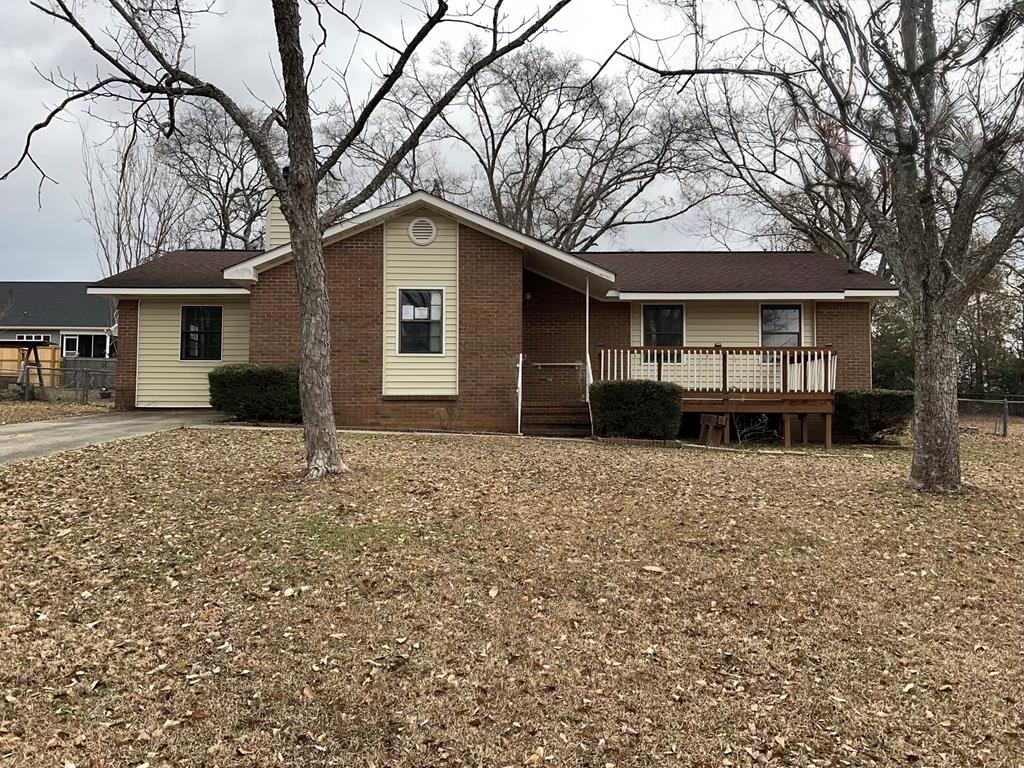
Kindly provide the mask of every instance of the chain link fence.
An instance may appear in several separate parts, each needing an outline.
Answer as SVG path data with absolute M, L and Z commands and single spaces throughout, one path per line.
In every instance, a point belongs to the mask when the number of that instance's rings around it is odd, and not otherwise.
M 112 399 L 116 381 L 115 365 L 105 365 L 114 361 L 83 361 L 76 365 L 56 367 L 37 367 L 30 365 L 13 369 L 9 367 L 0 369 L 0 382 L 8 390 L 26 398 L 41 397 L 45 399 L 72 400 L 82 403 Z M 99 366 L 89 366 L 88 363 L 99 363 Z M 39 386 L 40 374 L 44 386 Z
M 1020 396 L 1002 397 L 973 395 L 969 397 L 958 398 L 958 407 L 962 429 L 1000 437 L 1024 436 L 1024 400 Z

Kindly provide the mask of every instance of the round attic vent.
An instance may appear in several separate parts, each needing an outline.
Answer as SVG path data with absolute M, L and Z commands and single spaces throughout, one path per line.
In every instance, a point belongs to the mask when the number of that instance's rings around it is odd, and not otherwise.
M 426 246 L 432 243 L 436 239 L 437 229 L 435 224 L 430 218 L 424 217 L 417 217 L 409 224 L 409 236 L 412 242 L 420 246 Z

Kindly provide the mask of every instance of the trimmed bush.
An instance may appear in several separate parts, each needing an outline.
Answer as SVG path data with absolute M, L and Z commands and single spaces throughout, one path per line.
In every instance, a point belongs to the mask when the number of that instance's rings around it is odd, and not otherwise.
M 868 443 L 877 442 L 883 438 L 903 431 L 910 424 L 914 404 L 913 391 L 873 389 L 840 391 L 835 393 L 834 427 L 838 438 Z
M 297 366 L 267 365 L 240 363 L 219 366 L 209 373 L 210 397 L 211 407 L 244 421 L 271 422 L 301 422 L 301 412 L 299 396 L 299 379 Z
M 681 388 L 675 384 L 643 380 L 597 382 L 590 386 L 590 398 L 595 434 L 599 436 L 656 439 L 673 439 L 678 436 L 681 416 Z

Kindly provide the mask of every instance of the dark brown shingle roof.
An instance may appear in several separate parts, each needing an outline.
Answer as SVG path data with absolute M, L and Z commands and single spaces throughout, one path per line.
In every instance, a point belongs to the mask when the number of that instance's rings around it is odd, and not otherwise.
M 222 273 L 225 268 L 250 258 L 260 252 L 251 250 L 180 250 L 169 252 L 143 264 L 95 283 L 90 287 L 111 288 L 237 288 L 237 284 L 225 280 Z
M 840 292 L 846 290 L 890 290 L 894 287 L 885 280 L 862 270 L 851 273 L 837 258 L 814 252 L 768 252 L 684 251 L 666 252 L 629 251 L 625 252 L 582 252 L 575 255 L 617 274 L 616 289 L 621 292 L 661 293 L 771 293 Z M 152 288 L 233 288 L 239 286 L 223 279 L 223 269 L 252 257 L 259 252 L 242 250 L 183 250 L 170 252 L 142 265 L 95 283 L 95 287 L 133 289 Z
M 849 272 L 844 264 L 834 257 L 814 252 L 716 252 L 710 251 L 638 252 L 582 252 L 575 255 L 617 274 L 616 289 L 621 292 L 723 293 L 788 292 L 831 292 L 847 290 L 892 290 L 893 286 L 883 279 L 864 271 Z

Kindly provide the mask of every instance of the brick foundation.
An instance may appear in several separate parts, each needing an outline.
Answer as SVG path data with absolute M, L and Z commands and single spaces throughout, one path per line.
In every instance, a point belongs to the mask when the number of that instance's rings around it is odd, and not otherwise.
M 872 387 L 871 316 L 871 305 L 867 302 L 817 302 L 816 307 L 816 341 L 818 346 L 832 345 L 838 356 L 837 389 L 864 389 Z
M 138 301 L 133 299 L 120 299 L 117 306 L 117 318 L 118 328 L 115 397 L 115 405 L 117 409 L 129 410 L 135 407 L 136 390 L 138 315 Z
M 382 393 L 383 277 L 383 228 L 379 226 L 325 247 L 326 276 L 331 308 L 332 362 L 332 391 L 336 420 L 340 426 L 414 429 L 516 431 L 516 363 L 521 347 L 522 253 L 517 249 L 469 228 L 459 226 L 459 394 L 454 397 L 385 398 Z M 294 271 L 290 262 L 262 273 L 253 288 L 250 303 L 250 360 L 260 363 L 297 363 L 299 355 L 299 329 Z

